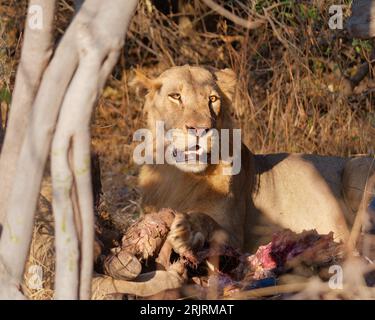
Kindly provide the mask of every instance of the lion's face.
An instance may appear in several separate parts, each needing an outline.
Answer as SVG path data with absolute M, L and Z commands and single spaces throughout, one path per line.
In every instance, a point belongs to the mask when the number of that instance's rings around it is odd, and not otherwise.
M 186 172 L 198 173 L 204 171 L 211 162 L 211 155 L 213 150 L 219 150 L 220 134 L 217 129 L 223 128 L 222 110 L 231 98 L 228 82 L 234 87 L 234 73 L 228 69 L 221 71 L 212 72 L 200 67 L 181 66 L 169 69 L 153 80 L 143 78 L 142 84 L 148 88 L 145 107 L 148 113 L 148 124 L 155 133 L 157 121 L 162 121 L 165 132 L 169 131 L 164 141 L 164 151 L 169 163 Z

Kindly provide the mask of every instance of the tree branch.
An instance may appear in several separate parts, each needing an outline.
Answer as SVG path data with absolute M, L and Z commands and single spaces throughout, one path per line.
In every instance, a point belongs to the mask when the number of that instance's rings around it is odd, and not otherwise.
M 69 87 L 62 106 L 52 146 L 52 177 L 54 192 L 54 211 L 56 219 L 56 254 L 57 258 L 56 283 L 56 299 L 76 298 L 78 293 L 77 288 L 74 284 L 81 283 L 80 292 L 80 299 L 89 299 L 91 295 L 91 284 L 93 260 L 94 220 L 93 200 L 91 184 L 90 165 L 90 120 L 95 101 L 118 57 L 118 53 L 123 45 L 123 39 L 112 39 L 106 43 L 94 36 L 95 33 L 84 25 L 80 25 L 77 34 L 77 40 L 80 56 L 79 66 Z M 82 228 L 81 267 L 80 282 L 78 272 L 78 235 L 74 223 L 74 217 L 73 210 L 80 220 Z M 78 202 L 78 207 L 75 211 L 70 195 L 73 189 L 73 179 L 76 187 Z M 69 166 L 67 155 L 70 146 L 72 150 L 72 162 Z M 100 47 L 101 42 L 106 45 Z M 67 237 L 71 240 L 67 244 Z M 75 237 L 71 237 L 73 231 Z M 76 268 L 71 268 L 73 264 Z
M 216 3 L 212 0 L 203 0 L 203 1 L 208 7 L 217 12 L 221 15 L 235 23 L 250 30 L 256 29 L 258 28 L 265 23 L 266 23 L 266 20 L 262 19 L 258 19 L 253 21 L 246 20 L 244 19 L 239 17 Z
M 17 72 L 15 86 L 13 94 L 8 123 L 0 159 L 0 225 L 3 221 L 13 184 L 17 161 L 28 123 L 29 123 L 31 109 L 43 72 L 48 63 L 52 53 L 52 42 L 53 20 L 55 9 L 55 0 L 30 0 L 28 15 L 26 21 L 22 52 Z M 34 6 L 40 6 L 42 14 L 42 29 L 30 28 L 31 24 L 31 19 L 39 19 L 29 10 Z
M 44 169 L 61 104 L 68 106 L 73 104 L 69 96 L 77 96 L 77 84 L 87 66 L 84 61 L 79 64 L 78 43 L 81 39 L 76 37 L 83 26 L 96 36 L 95 42 L 104 62 L 97 77 L 88 80 L 89 84 L 94 86 L 97 91 L 95 95 L 90 95 L 89 104 L 84 105 L 74 104 L 77 111 L 77 105 L 89 114 L 99 89 L 104 83 L 117 58 L 119 49 L 123 42 L 129 21 L 135 8 L 137 1 L 112 0 L 110 3 L 98 0 L 86 0 L 66 32 L 59 45 L 52 60 L 45 71 L 37 94 L 34 102 L 29 124 L 21 149 L 13 186 L 10 198 L 2 237 L 0 243 L 0 256 L 6 269 L 9 270 L 11 278 L 18 283 L 22 282 L 22 277 L 31 239 L 34 215 Z M 92 199 L 91 189 L 79 202 L 81 218 L 86 216 L 87 222 L 87 231 L 83 230 L 82 258 L 86 259 L 93 254 L 87 251 L 94 249 L 90 245 L 90 239 L 92 232 L 90 222 L 93 217 L 92 211 L 87 205 Z M 80 288 L 80 298 L 88 298 L 88 278 L 91 282 L 92 259 L 84 262 L 80 280 L 86 279 Z M 77 298 L 77 285 L 69 284 L 73 287 L 61 290 L 61 296 L 72 298 Z M 76 230 L 70 230 L 69 233 L 73 240 L 71 251 L 77 242 L 74 238 L 76 234 Z M 71 214 L 68 207 L 67 219 L 71 227 Z M 87 188 L 88 181 L 86 177 L 82 183 Z M 79 156 L 73 162 L 80 162 L 83 157 Z M 80 136 L 82 140 L 88 141 L 87 136 Z M 77 264 L 77 259 L 73 255 L 72 262 Z M 65 168 L 65 172 L 70 172 L 71 168 Z M 61 239 L 56 239 L 56 243 L 62 243 Z M 66 260 L 61 268 L 66 268 Z M 73 146 L 73 159 L 75 150 L 78 155 Z M 80 93 L 87 98 L 85 93 Z M 78 267 L 74 264 L 73 269 Z M 61 221 L 59 227 L 63 226 Z M 61 267 L 61 256 L 59 259 Z M 76 138 L 80 139 L 77 133 Z

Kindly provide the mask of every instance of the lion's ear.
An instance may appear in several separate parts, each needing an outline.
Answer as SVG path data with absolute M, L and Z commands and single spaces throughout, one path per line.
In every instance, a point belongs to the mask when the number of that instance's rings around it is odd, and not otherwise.
M 139 70 L 135 70 L 135 77 L 129 82 L 129 86 L 136 88 L 138 96 L 139 95 L 140 95 L 144 96 L 146 93 L 158 90 L 161 86 L 161 82 L 156 79 L 151 79 L 149 78 L 140 71 Z
M 222 92 L 231 100 L 234 98 L 235 91 L 237 83 L 237 77 L 235 73 L 232 69 L 228 68 L 226 68 L 215 72 L 215 74 L 217 78 L 217 84 Z

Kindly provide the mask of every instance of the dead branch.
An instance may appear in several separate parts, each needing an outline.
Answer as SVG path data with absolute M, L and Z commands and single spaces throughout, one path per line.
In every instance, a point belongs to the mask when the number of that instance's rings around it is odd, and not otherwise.
M 237 16 L 216 3 L 212 0 L 203 0 L 204 3 L 213 10 L 217 12 L 221 15 L 235 23 L 241 26 L 250 30 L 253 30 L 258 28 L 267 22 L 263 19 L 259 19 L 252 21 L 246 20 Z

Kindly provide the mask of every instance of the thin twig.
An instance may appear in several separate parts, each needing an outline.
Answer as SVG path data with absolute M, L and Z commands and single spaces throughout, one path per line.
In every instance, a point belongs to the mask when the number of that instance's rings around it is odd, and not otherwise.
M 203 0 L 204 3 L 213 10 L 217 12 L 221 15 L 230 20 L 236 24 L 246 28 L 250 30 L 253 30 L 258 28 L 267 22 L 266 21 L 265 19 L 259 19 L 252 21 L 246 20 L 237 16 L 211 0 Z
M 243 292 L 241 292 L 230 297 L 229 300 L 235 299 L 243 299 L 256 298 L 275 295 L 277 294 L 298 292 L 303 290 L 307 287 L 308 283 L 304 282 L 305 283 L 298 283 L 281 285 L 269 287 L 261 288 Z

